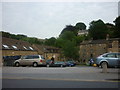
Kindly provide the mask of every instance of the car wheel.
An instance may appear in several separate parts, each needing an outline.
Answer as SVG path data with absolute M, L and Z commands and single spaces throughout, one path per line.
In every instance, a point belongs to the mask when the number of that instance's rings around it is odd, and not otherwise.
M 105 64 L 108 68 L 108 66 L 107 62 L 102 62 L 100 66 L 102 69 Z
M 37 67 L 39 65 L 37 63 L 33 63 L 33 67 Z
M 15 63 L 16 68 L 17 67 L 21 66 L 20 65 L 19 62 Z

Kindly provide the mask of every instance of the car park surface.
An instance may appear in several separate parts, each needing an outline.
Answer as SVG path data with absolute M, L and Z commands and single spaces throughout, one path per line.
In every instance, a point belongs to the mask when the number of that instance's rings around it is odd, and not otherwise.
M 118 88 L 118 81 L 114 81 L 115 79 L 117 80 L 118 78 L 119 69 L 117 68 L 110 68 L 108 69 L 108 73 L 101 73 L 102 69 L 97 67 L 83 66 L 77 66 L 73 67 L 67 67 L 63 68 L 59 67 L 48 67 L 50 68 L 44 67 L 3 67 L 2 72 L 3 78 L 3 87 L 10 88 L 10 87 L 15 88 L 17 88 L 17 85 L 20 88 L 26 88 L 24 87 L 30 88 L 28 87 L 39 88 L 47 88 L 45 87 L 52 88 L 52 87 L 59 88 L 72 88 L 72 86 L 74 86 L 73 88 L 81 88 L 79 87 L 87 88 L 92 88 L 96 87 L 103 88 Z M 9 82 L 13 82 L 14 83 L 9 83 Z M 103 84 L 104 82 L 104 86 Z M 50 86 L 51 85 L 53 86 Z M 87 84 L 87 87 L 86 86 Z

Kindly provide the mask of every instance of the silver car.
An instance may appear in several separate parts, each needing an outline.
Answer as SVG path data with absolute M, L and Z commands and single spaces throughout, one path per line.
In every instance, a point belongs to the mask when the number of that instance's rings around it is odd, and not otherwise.
M 103 67 L 103 61 L 107 66 L 108 67 L 120 67 L 120 53 L 104 53 L 106 54 L 101 55 L 96 58 L 96 64 L 101 67 Z
M 26 56 L 21 56 L 21 58 L 15 61 L 14 64 L 14 65 L 18 67 L 19 66 L 31 66 L 31 65 L 35 67 L 37 67 L 39 65 L 46 65 L 46 62 L 43 56 L 41 55 L 24 55 Z

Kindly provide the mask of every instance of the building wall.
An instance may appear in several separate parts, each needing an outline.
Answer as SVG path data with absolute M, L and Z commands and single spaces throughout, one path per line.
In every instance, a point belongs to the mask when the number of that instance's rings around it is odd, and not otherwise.
M 57 48 L 48 46 L 34 45 L 33 46 L 38 52 L 38 54 L 40 54 L 44 56 L 46 60 L 51 59 L 53 56 L 55 60 L 56 61 L 60 61 L 61 60 L 60 57 L 60 50 Z
M 111 47 L 108 46 L 108 52 L 120 52 L 120 50 L 119 43 L 120 45 L 119 41 L 115 40 L 117 41 L 113 41 L 111 44 Z
M 80 55 L 80 59 L 83 63 L 83 59 L 84 60 L 88 61 L 90 58 L 94 58 L 100 55 L 101 54 L 105 53 L 107 50 L 106 46 L 107 48 L 106 44 L 88 44 L 84 45 L 80 45 L 80 53 L 79 51 Z
M 45 59 L 47 60 L 52 58 L 53 56 L 55 60 L 56 61 L 60 61 L 60 53 L 44 53 Z
M 23 55 L 29 55 L 38 54 L 38 52 L 36 51 L 21 51 L 9 50 L 2 50 L 1 53 L 2 51 L 2 56 L 10 56 Z
M 80 57 L 80 61 L 83 62 L 85 60 L 87 63 L 89 59 L 92 58 L 94 59 L 98 56 L 105 53 L 112 52 L 120 52 L 120 43 L 119 39 L 115 39 L 117 40 L 109 40 L 111 41 L 107 40 L 109 41 L 106 40 L 107 43 L 102 43 L 101 41 L 101 44 L 96 43 L 92 44 L 87 43 L 85 44 L 81 44 L 80 47 L 80 52 L 79 50 Z

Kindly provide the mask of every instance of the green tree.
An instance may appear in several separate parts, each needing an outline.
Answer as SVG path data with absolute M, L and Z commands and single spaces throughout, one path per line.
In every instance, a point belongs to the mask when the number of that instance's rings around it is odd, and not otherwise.
M 65 40 L 70 40 L 70 41 L 74 40 L 76 36 L 75 35 L 73 32 L 67 31 L 65 32 L 59 37 Z
M 69 31 L 72 32 L 77 36 L 77 33 L 78 31 L 75 26 L 70 25 L 66 25 L 66 26 L 62 31 L 60 35 L 60 36 L 64 33 Z
M 2 37 L 10 38 L 10 35 L 12 35 L 8 32 L 1 31 L 2 35 Z
M 107 34 L 108 34 L 108 30 L 106 25 L 105 24 L 102 20 L 96 20 L 98 21 L 93 21 L 90 23 L 89 32 L 90 36 L 95 40 L 100 39 L 105 39 Z
M 120 38 L 120 16 L 118 16 L 115 20 L 115 22 L 114 20 L 115 26 L 114 37 L 116 38 Z
M 55 44 L 56 47 L 61 48 L 63 47 L 65 40 L 61 38 L 57 38 Z
M 65 57 L 67 58 L 65 59 L 71 59 L 78 60 L 79 58 L 79 51 L 78 53 L 79 48 L 77 48 L 76 38 L 78 37 L 73 33 L 75 32 L 67 31 L 63 33 L 62 33 L 58 39 L 56 41 L 56 46 L 61 48 L 62 52 L 62 53 L 64 56 Z
M 106 23 L 106 24 L 108 31 L 109 37 L 112 38 L 114 37 L 115 27 L 116 26 L 110 23 Z
M 47 45 L 51 46 L 55 46 L 56 38 L 54 37 L 50 37 L 52 38 L 46 39 L 44 44 Z
M 79 58 L 79 48 L 76 47 L 76 43 L 73 41 L 69 41 L 69 40 L 65 42 L 64 43 L 62 50 L 64 55 L 67 59 L 69 59 L 78 60 Z
M 80 22 L 75 25 L 75 26 L 77 29 L 78 30 L 86 30 L 86 25 L 84 23 Z

